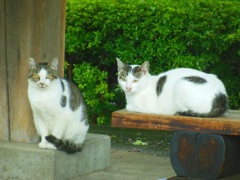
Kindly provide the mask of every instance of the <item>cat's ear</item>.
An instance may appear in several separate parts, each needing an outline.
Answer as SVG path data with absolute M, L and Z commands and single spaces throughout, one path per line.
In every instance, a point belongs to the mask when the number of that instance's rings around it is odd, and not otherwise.
M 33 58 L 29 58 L 29 69 L 32 69 L 36 68 L 36 63 L 34 59 Z
M 146 75 L 149 69 L 150 65 L 148 61 L 145 61 L 139 68 L 138 70 L 142 72 Z
M 126 65 L 118 58 L 116 58 L 118 69 L 119 72 L 125 69 L 126 69 Z
M 54 58 L 49 64 L 49 65 L 52 69 L 57 70 L 58 66 L 58 58 Z

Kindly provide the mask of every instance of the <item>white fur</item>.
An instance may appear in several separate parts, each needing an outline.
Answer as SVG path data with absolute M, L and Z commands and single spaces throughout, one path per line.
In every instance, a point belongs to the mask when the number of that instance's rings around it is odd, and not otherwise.
M 207 113 L 211 111 L 212 105 L 212 100 L 214 99 L 215 95 L 219 93 L 226 94 L 225 88 L 223 84 L 215 75 L 209 74 L 204 73 L 196 70 L 185 68 L 179 68 L 162 73 L 156 76 L 151 75 L 147 72 L 148 73 L 142 73 L 142 76 L 137 83 L 132 82 L 136 79 L 130 72 L 128 75 L 125 82 L 118 77 L 118 81 L 120 86 L 125 93 L 127 103 L 126 108 L 129 111 L 141 112 L 146 113 L 151 113 L 172 115 L 178 112 L 182 112 L 186 111 L 190 109 L 195 112 L 200 113 Z M 207 83 L 202 84 L 198 84 L 187 81 L 182 79 L 182 78 L 187 76 L 198 76 L 203 78 L 207 80 Z M 160 77 L 165 76 L 163 75 L 167 75 L 167 79 L 162 91 L 160 95 L 157 97 L 156 89 L 156 85 Z M 131 65 L 133 69 L 137 65 Z
M 46 141 L 45 137 L 51 134 L 60 139 L 70 140 L 74 143 L 78 144 L 82 144 L 84 142 L 86 133 L 87 133 L 89 126 L 85 125 L 85 121 L 81 121 L 81 119 L 86 116 L 82 116 L 82 108 L 81 104 L 80 107 L 74 111 L 70 110 L 69 103 L 67 103 L 67 107 L 63 107 L 59 104 L 63 93 L 60 80 L 60 79 L 53 80 L 50 84 L 50 80 L 46 79 L 46 70 L 42 69 L 39 74 L 40 74 L 40 81 L 36 83 L 28 79 L 28 95 L 33 114 L 35 126 L 38 133 L 41 137 L 41 142 L 39 143 L 39 147 L 44 148 L 56 149 L 54 145 Z M 68 84 L 66 80 L 61 80 L 64 82 L 65 88 L 64 95 L 67 97 L 68 101 L 70 97 Z M 42 83 L 43 86 L 38 84 Z

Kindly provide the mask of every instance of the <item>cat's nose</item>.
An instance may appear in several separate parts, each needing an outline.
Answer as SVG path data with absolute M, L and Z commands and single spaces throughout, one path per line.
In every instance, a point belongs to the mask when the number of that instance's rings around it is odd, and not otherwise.
M 127 91 L 130 92 L 132 88 L 130 87 L 126 87 Z
M 44 85 L 44 83 L 40 83 L 40 86 L 43 87 Z

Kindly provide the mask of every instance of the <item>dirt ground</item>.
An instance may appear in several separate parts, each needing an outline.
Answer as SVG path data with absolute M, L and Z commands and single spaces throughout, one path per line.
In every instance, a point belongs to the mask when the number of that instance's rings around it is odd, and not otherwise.
M 111 138 L 112 148 L 115 149 L 126 150 L 128 151 L 145 153 L 151 155 L 165 157 L 169 157 L 170 149 L 170 143 L 172 135 L 172 132 L 165 131 L 143 130 L 137 129 L 117 128 L 113 128 L 109 126 L 91 125 L 89 131 L 89 133 L 101 134 L 105 134 L 110 136 Z
M 172 132 L 160 131 L 142 130 L 136 129 L 114 128 L 107 126 L 103 126 L 91 125 L 89 133 L 101 134 L 105 134 L 111 136 L 111 166 L 107 169 L 96 172 L 78 177 L 72 178 L 69 180 L 77 180 L 81 179 L 90 180 L 132 180 L 165 180 L 170 177 L 174 177 L 175 173 L 171 166 L 169 155 L 170 153 L 170 143 Z

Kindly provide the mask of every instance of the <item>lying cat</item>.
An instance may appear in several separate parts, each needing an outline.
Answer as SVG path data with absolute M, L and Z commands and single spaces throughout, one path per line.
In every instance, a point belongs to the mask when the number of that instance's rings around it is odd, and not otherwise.
M 58 149 L 64 151 L 68 153 L 74 153 L 82 149 L 86 134 L 88 130 L 89 126 L 87 116 L 86 107 L 84 103 L 83 98 L 78 89 L 73 83 L 64 79 L 59 78 L 57 71 L 58 63 L 57 57 L 48 63 L 41 63 L 37 64 L 33 58 L 29 58 L 29 69 L 30 67 L 28 78 L 28 96 L 33 113 L 34 121 L 36 129 L 38 133 L 41 137 L 41 141 L 39 144 L 39 148 Z
M 155 76 L 149 74 L 149 62 L 145 62 L 141 65 L 127 65 L 117 58 L 118 72 L 118 81 L 120 86 L 125 93 L 127 103 L 126 108 L 128 111 L 132 111 L 146 113 L 151 113 L 171 115 L 179 114 L 180 115 L 202 117 L 213 117 L 222 115 L 227 111 L 228 105 L 228 97 L 224 85 L 215 75 L 209 74 L 192 69 L 185 68 L 181 68 L 168 71 Z

